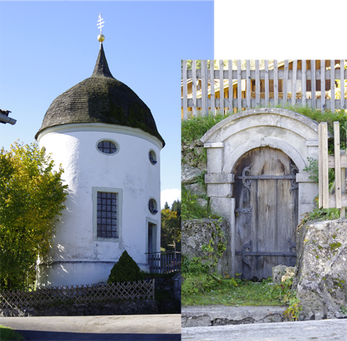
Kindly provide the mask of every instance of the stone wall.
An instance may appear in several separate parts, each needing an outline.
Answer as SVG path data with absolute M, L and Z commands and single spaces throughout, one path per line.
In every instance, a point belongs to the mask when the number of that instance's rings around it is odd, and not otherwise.
M 100 304 L 78 304 L 51 306 L 40 305 L 36 307 L 25 307 L 9 309 L 0 309 L 0 317 L 13 316 L 21 317 L 26 316 L 80 316 L 103 315 L 125 315 L 148 314 L 157 314 L 159 313 L 157 300 L 139 300 L 133 301 L 112 302 Z
M 190 257 L 206 257 L 207 253 L 203 251 L 201 247 L 209 244 L 212 239 L 215 251 L 214 256 L 217 254 L 218 243 L 222 242 L 226 244 L 227 248 L 222 258 L 218 259 L 216 268 L 210 270 L 225 274 L 223 272 L 231 273 L 230 255 L 230 232 L 229 225 L 226 221 L 220 222 L 210 219 L 195 219 L 188 221 L 182 221 L 182 255 Z M 190 194 L 197 196 L 197 204 L 208 209 L 208 204 L 206 187 L 198 179 L 206 172 L 207 167 L 206 151 L 201 140 L 196 140 L 188 144 L 182 144 L 181 149 L 181 162 L 182 166 L 181 173 L 181 183 Z M 216 226 L 220 226 L 224 236 L 223 241 L 218 236 Z
M 182 144 L 181 149 L 181 183 L 190 194 L 198 196 L 197 200 L 198 204 L 206 208 L 208 203 L 206 197 L 207 192 L 205 187 L 198 180 L 206 171 L 206 157 L 203 156 L 206 152 L 204 149 L 203 144 L 200 140 L 196 140 L 188 144 Z
M 211 240 L 213 241 L 212 247 L 214 251 L 210 253 L 212 255 L 217 255 L 218 249 L 218 243 L 224 243 L 227 248 L 222 257 L 218 258 L 216 267 L 212 270 L 222 274 L 226 272 L 230 275 L 230 239 L 229 226 L 227 222 L 213 219 L 194 219 L 196 220 L 184 221 L 182 223 L 182 234 L 185 238 L 182 238 L 182 254 L 189 257 L 194 257 L 209 258 L 209 254 L 209 253 L 203 250 L 203 245 L 209 245 Z M 216 227 L 219 227 L 225 237 L 220 237 Z
M 297 231 L 297 252 L 298 256 L 295 276 L 293 282 L 293 286 L 297 291 L 297 295 L 301 302 L 303 309 L 300 315 L 300 320 L 312 320 L 338 318 L 347 318 L 347 268 L 346 264 L 347 258 L 347 219 L 338 219 L 340 220 L 309 222 L 304 225 L 299 225 Z

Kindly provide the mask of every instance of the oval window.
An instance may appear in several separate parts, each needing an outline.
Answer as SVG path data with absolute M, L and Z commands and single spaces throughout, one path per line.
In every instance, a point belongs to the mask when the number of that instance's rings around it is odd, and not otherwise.
M 150 199 L 148 205 L 149 210 L 152 214 L 156 214 L 158 212 L 157 208 L 157 204 L 155 200 L 154 199 Z
M 97 146 L 98 150 L 102 152 L 103 153 L 109 154 L 113 154 L 117 152 L 118 150 L 116 143 L 115 143 L 111 141 L 105 140 L 101 140 L 103 141 L 98 142 Z
M 150 150 L 149 155 L 149 159 L 150 161 L 154 166 L 157 162 L 157 160 L 155 152 L 152 150 Z

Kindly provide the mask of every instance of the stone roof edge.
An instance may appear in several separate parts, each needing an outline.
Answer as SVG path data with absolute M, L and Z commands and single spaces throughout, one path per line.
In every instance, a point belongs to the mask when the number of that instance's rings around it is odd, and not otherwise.
M 318 123 L 312 119 L 308 117 L 294 111 L 286 109 L 278 108 L 256 108 L 237 113 L 230 116 L 224 119 L 218 123 L 210 129 L 204 134 L 200 140 L 204 143 L 217 131 L 225 125 L 233 121 L 243 118 L 247 116 L 262 114 L 275 114 L 292 118 L 295 120 L 298 120 L 305 124 L 318 133 Z

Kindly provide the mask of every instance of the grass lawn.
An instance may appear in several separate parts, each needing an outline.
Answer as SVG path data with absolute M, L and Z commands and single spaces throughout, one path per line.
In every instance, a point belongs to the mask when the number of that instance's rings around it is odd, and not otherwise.
M 287 298 L 290 293 L 288 285 L 281 284 L 274 285 L 270 279 L 257 282 L 238 280 L 236 283 L 235 280 L 222 279 L 219 283 L 214 285 L 214 289 L 210 288 L 206 290 L 192 290 L 189 292 L 185 291 L 183 284 L 182 297 L 182 305 L 217 305 L 240 306 L 282 306 L 287 304 Z M 195 288 L 198 288 L 198 279 L 195 282 Z
M 3 326 L 0 325 L 0 339 L 1 341 L 16 340 L 24 340 L 24 337 L 20 334 L 7 327 Z

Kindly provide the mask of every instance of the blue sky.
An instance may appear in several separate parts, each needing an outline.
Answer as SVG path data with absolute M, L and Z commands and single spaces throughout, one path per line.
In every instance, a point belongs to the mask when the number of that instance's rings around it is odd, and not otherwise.
M 91 76 L 99 50 L 97 21 L 100 11 L 105 22 L 103 33 L 106 37 L 104 48 L 110 69 L 114 77 L 126 84 L 135 91 L 151 110 L 159 131 L 167 144 L 161 152 L 161 186 L 162 190 L 180 189 L 180 73 L 181 59 L 213 59 L 213 27 L 214 22 L 213 1 L 94 1 L 56 2 L 44 1 L 32 2 L 0 1 L 0 108 L 13 111 L 10 115 L 18 121 L 15 126 L 0 124 L 0 147 L 8 149 L 11 143 L 18 139 L 26 143 L 34 142 L 34 136 L 40 127 L 46 111 L 56 97 L 79 82 Z

